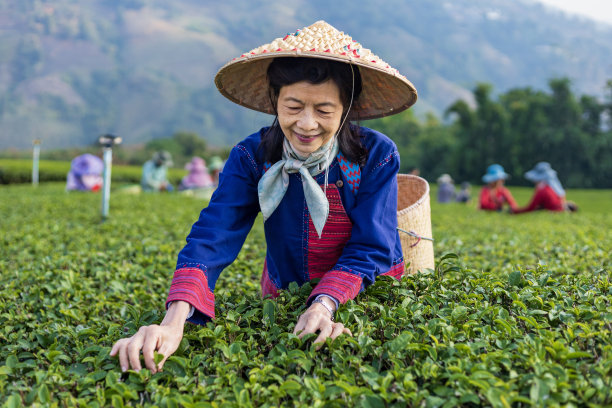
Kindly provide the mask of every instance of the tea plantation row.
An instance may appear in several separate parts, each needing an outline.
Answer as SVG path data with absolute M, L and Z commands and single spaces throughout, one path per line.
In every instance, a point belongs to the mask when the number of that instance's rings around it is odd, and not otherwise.
M 5 184 L 31 183 L 32 179 L 32 160 L 24 159 L 4 159 L 0 158 L 0 185 Z M 41 160 L 39 163 L 39 182 L 62 181 L 66 182 L 67 174 L 70 170 L 70 162 L 64 161 Z M 113 165 L 111 173 L 112 180 L 116 182 L 135 183 L 139 184 L 142 172 L 141 166 L 117 165 Z M 177 168 L 171 168 L 168 172 L 169 180 L 176 185 L 180 182 L 182 177 L 187 174 L 187 171 Z
M 7 406 L 125 406 L 200 407 L 267 406 L 362 407 L 547 406 L 612 406 L 612 291 L 610 257 L 612 220 L 610 191 L 571 191 L 570 196 L 582 206 L 576 214 L 529 214 L 522 216 L 477 212 L 473 206 L 433 204 L 432 213 L 438 270 L 406 277 L 400 283 L 383 278 L 356 299 L 341 307 L 337 317 L 350 328 L 355 337 L 344 336 L 316 351 L 308 337 L 304 342 L 291 334 L 311 287 L 291 287 L 275 301 L 259 298 L 259 279 L 265 247 L 261 225 L 258 221 L 237 261 L 225 271 L 217 285 L 217 319 L 206 326 L 188 325 L 179 351 L 167 361 L 163 372 L 151 376 L 148 371 L 121 373 L 117 361 L 108 356 L 113 341 L 133 333 L 141 325 L 160 321 L 175 259 L 194 220 L 205 203 L 195 198 L 179 195 L 133 195 L 115 192 L 111 202 L 111 218 L 105 223 L 99 223 L 100 194 L 64 193 L 62 184 L 44 184 L 36 188 L 25 186 L 0 186 L 0 404 Z M 531 191 L 518 190 L 518 202 L 525 202 Z

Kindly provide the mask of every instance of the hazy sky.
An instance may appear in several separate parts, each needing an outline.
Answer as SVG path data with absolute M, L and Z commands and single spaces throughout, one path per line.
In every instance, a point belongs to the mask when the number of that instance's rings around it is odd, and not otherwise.
M 554 6 L 563 10 L 569 12 L 585 15 L 592 18 L 612 24 L 612 0 L 537 0 L 543 3 Z

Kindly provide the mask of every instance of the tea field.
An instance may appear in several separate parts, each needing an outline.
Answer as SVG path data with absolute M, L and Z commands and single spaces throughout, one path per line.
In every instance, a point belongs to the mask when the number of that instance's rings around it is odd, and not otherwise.
M 100 194 L 64 193 L 64 183 L 45 183 L 36 188 L 26 185 L 0 186 L 0 404 L 7 407 L 30 406 L 84 406 L 239 407 L 258 406 L 368 407 L 543 406 L 612 406 L 612 279 L 610 270 L 612 242 L 612 191 L 570 191 L 568 196 L 581 206 L 576 214 L 537 213 L 515 216 L 502 213 L 480 213 L 471 205 L 432 203 L 437 270 L 406 277 L 400 282 L 382 278 L 354 301 L 340 307 L 337 318 L 350 328 L 355 337 L 343 336 L 315 351 L 312 335 L 302 340 L 291 334 L 311 287 L 291 287 L 275 301 L 259 298 L 259 279 L 265 247 L 260 219 L 236 262 L 222 274 L 217 291 L 217 320 L 205 326 L 188 325 L 179 351 L 167 361 L 163 372 L 151 376 L 148 371 L 121 373 L 117 361 L 108 355 L 113 342 L 134 332 L 140 325 L 160 322 L 177 252 L 206 201 L 186 195 L 133 195 L 117 190 L 112 195 L 110 220 L 100 223 Z M 520 204 L 525 203 L 532 191 L 512 188 Z

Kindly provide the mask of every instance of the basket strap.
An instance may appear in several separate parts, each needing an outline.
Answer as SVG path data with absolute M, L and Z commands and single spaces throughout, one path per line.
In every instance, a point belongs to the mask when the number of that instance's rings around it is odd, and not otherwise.
M 422 240 L 428 240 L 433 242 L 435 240 L 432 238 L 424 237 L 419 235 L 413 231 L 407 231 L 398 227 L 397 226 L 397 230 L 407 234 L 415 238 L 417 238 L 417 240 L 414 244 L 410 245 L 410 247 L 414 247 L 415 246 Z

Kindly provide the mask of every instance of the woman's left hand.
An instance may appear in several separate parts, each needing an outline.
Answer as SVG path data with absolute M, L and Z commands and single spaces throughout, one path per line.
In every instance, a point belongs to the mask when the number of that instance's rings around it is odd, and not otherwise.
M 352 332 L 341 323 L 332 321 L 329 311 L 322 305 L 318 303 L 313 303 L 299 318 L 294 330 L 293 334 L 297 334 L 300 339 L 306 335 L 319 331 L 320 333 L 314 343 L 323 343 L 329 336 L 332 340 L 344 333 L 352 336 Z M 323 345 L 321 344 L 317 348 L 317 350 Z

